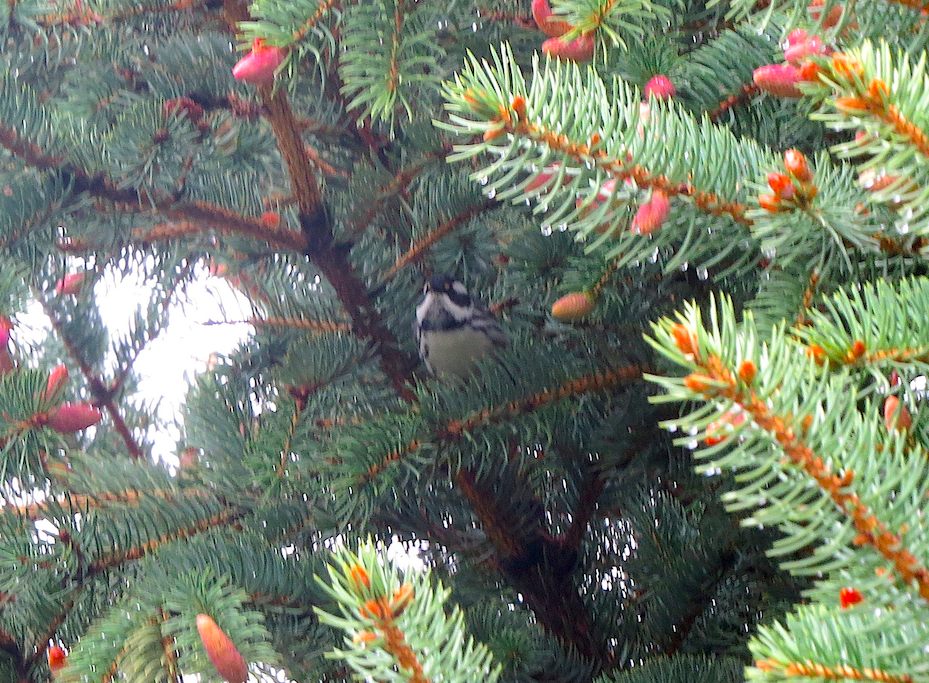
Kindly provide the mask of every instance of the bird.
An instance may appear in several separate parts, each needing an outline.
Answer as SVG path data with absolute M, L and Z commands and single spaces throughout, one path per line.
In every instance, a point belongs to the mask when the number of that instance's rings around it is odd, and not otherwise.
M 467 378 L 476 361 L 495 349 L 505 347 L 508 342 L 505 334 L 488 309 L 474 300 L 461 282 L 447 275 L 434 275 L 428 279 L 424 287 L 424 298 L 416 309 L 415 331 L 419 342 L 420 354 L 428 370 L 435 375 L 450 375 Z

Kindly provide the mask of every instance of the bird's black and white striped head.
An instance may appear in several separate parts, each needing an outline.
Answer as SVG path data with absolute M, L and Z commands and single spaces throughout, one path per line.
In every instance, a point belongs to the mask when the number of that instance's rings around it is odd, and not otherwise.
M 475 361 L 492 349 L 506 344 L 506 337 L 496 321 L 487 309 L 474 301 L 462 283 L 446 275 L 435 275 L 428 280 L 424 288 L 424 297 L 416 310 L 416 331 L 420 346 L 420 354 L 433 374 L 466 375 Z
M 473 303 L 471 297 L 466 288 L 462 283 L 446 275 L 433 275 L 426 283 L 424 287 L 424 299 L 417 308 L 417 322 L 421 328 L 426 321 L 426 329 L 448 329 L 456 323 L 464 322 L 473 315 Z

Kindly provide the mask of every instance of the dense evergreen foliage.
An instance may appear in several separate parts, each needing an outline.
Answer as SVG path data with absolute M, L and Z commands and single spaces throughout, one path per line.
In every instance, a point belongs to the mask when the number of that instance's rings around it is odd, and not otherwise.
M 8 0 L 0 9 L 0 683 L 173 683 L 237 679 L 241 660 L 207 646 L 197 615 L 210 615 L 258 680 L 338 683 L 359 674 L 369 680 L 640 683 L 843 678 L 898 683 L 927 680 L 929 597 L 925 376 L 929 368 L 929 288 L 924 258 L 929 230 L 929 91 L 926 8 L 916 2 L 795 0 L 554 0 L 554 16 L 591 56 L 538 30 L 545 2 L 522 0 Z M 248 339 L 193 377 L 175 426 L 139 395 L 138 360 L 200 297 L 207 278 L 221 279 L 247 303 Z M 420 360 L 413 324 L 425 279 L 440 272 L 456 277 L 496 316 L 510 343 L 463 378 L 430 375 Z M 129 325 L 118 325 L 100 311 L 132 281 L 145 292 Z M 205 331 L 218 336 L 242 318 L 231 315 Z

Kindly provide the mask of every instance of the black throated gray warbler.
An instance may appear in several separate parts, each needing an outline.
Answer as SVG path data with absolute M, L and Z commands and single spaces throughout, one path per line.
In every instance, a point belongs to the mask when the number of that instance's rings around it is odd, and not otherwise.
M 474 362 L 494 348 L 507 345 L 507 339 L 497 322 L 486 308 L 474 302 L 462 283 L 444 275 L 436 275 L 429 279 L 424 288 L 424 298 L 416 310 L 416 331 L 419 343 L 420 354 L 432 374 L 444 374 L 467 376 Z

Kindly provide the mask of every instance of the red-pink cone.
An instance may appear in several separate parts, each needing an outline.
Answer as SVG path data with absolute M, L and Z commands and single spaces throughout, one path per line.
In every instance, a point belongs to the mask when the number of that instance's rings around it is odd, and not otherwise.
M 251 51 L 234 66 L 232 73 L 235 78 L 255 85 L 259 85 L 272 82 L 276 71 L 284 59 L 284 53 L 280 48 L 272 46 L 265 46 L 263 39 L 255 38 Z
M 676 93 L 676 88 L 667 76 L 661 75 L 655 75 L 646 84 L 644 88 L 644 94 L 646 99 L 652 96 L 660 100 L 666 100 L 674 97 Z
M 52 412 L 48 421 L 48 426 L 61 433 L 68 434 L 78 432 L 96 424 L 102 419 L 102 411 L 87 403 L 64 403 L 56 410 Z
M 242 656 L 228 637 L 219 627 L 212 618 L 204 614 L 199 614 L 196 621 L 198 631 L 206 652 L 218 673 L 230 683 L 245 683 L 248 677 L 248 670 L 247 665 Z
M 670 207 L 669 197 L 665 192 L 659 189 L 654 189 L 649 200 L 640 206 L 631 224 L 631 232 L 642 235 L 649 235 L 659 228 L 667 217 Z
M 13 325 L 9 318 L 4 315 L 0 315 L 0 348 L 5 348 L 8 344 L 10 338 Z
M 560 164 L 556 163 L 548 166 L 531 181 L 526 187 L 524 191 L 528 193 L 541 188 L 545 185 L 559 172 Z M 553 188 L 552 184 L 539 191 L 544 194 Z M 570 178 L 566 175 L 562 182 L 569 182 Z
M 573 40 L 566 42 L 558 37 L 551 38 L 545 41 L 542 46 L 542 50 L 547 54 L 556 57 L 576 62 L 586 62 L 591 60 L 594 54 L 595 42 L 592 34 L 584 34 Z
M 826 54 L 826 49 L 819 37 L 813 36 L 806 40 L 790 46 L 784 51 L 785 60 L 791 64 L 797 67 L 811 55 Z
M 83 285 L 85 275 L 84 271 L 63 276 L 56 284 L 55 290 L 58 295 L 73 295 L 79 293 Z
M 64 388 L 69 378 L 68 368 L 64 365 L 58 365 L 50 372 L 44 396 L 45 400 L 54 400 Z
M 799 69 L 791 64 L 773 64 L 760 67 L 754 71 L 754 81 L 759 87 L 776 96 L 788 98 L 799 98 L 804 95 L 796 86 L 802 80 Z
M 888 431 L 904 431 L 910 427 L 912 422 L 911 415 L 906 407 L 900 405 L 899 399 L 895 396 L 888 396 L 885 400 L 883 411 L 885 425 Z
M 564 21 L 556 18 L 551 9 L 548 0 L 533 0 L 532 5 L 532 13 L 538 27 L 547 35 L 551 37 L 558 37 L 572 29 L 571 25 Z

